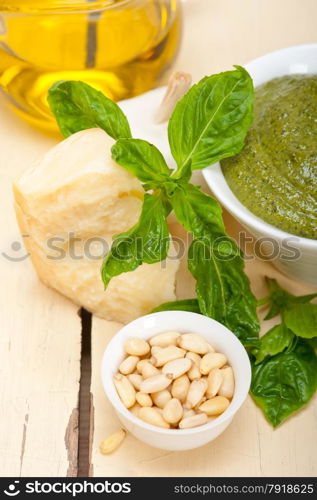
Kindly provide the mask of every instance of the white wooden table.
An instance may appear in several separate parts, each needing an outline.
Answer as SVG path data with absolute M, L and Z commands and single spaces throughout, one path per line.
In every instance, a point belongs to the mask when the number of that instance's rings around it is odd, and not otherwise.
M 77 306 L 39 283 L 28 258 L 20 260 L 24 253 L 12 206 L 11 184 L 14 177 L 18 176 L 31 161 L 37 158 L 56 142 L 55 138 L 48 137 L 31 128 L 11 113 L 1 99 L 0 106 L 0 228 L 0 308 L 0 476 L 76 476 L 78 467 L 78 401 L 80 381 L 82 327 Z M 102 456 L 98 450 L 99 442 L 120 425 L 102 390 L 99 375 L 100 360 L 106 344 L 119 328 L 119 324 L 93 318 L 91 335 L 92 343 L 91 355 L 92 379 L 90 391 L 92 404 L 89 408 L 89 393 L 84 399 L 85 407 L 81 409 L 82 422 L 90 420 L 90 470 L 92 476 L 304 476 L 317 475 L 316 437 L 317 399 L 274 432 L 250 398 L 226 432 L 213 442 L 197 450 L 173 453 L 152 448 L 137 441 L 130 435 L 112 456 Z M 278 48 L 315 41 L 317 9 L 317 0 L 186 0 L 184 7 L 184 39 L 176 67 L 191 73 L 196 81 L 204 75 L 230 68 L 234 64 L 243 64 L 255 57 Z M 263 275 L 276 276 L 289 290 L 297 294 L 308 293 L 313 289 L 285 278 L 268 263 L 253 260 L 247 263 L 247 271 L 254 291 L 259 297 L 265 294 Z M 178 280 L 178 293 L 181 298 L 192 294 L 193 282 L 184 270 Z M 240 226 L 226 214 L 226 226 L 231 235 L 237 234 Z M 263 331 L 272 325 L 266 322 Z

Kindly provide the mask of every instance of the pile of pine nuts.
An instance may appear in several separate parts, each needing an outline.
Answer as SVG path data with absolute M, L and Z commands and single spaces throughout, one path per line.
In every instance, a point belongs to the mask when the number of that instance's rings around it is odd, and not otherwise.
M 154 335 L 148 342 L 143 339 L 135 337 L 127 339 L 124 345 L 126 356 L 119 366 L 119 371 L 114 377 L 114 385 L 123 404 L 136 416 L 147 423 L 163 428 L 187 429 L 203 425 L 216 418 L 226 410 L 229 405 L 234 393 L 234 377 L 232 368 L 228 364 L 226 356 L 218 352 L 200 335 L 192 333 L 182 334 L 174 330 Z

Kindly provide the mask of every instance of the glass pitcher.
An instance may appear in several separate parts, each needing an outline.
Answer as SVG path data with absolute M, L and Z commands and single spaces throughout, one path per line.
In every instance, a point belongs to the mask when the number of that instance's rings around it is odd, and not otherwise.
M 22 0 L 0 0 L 0 85 L 16 111 L 29 121 L 46 129 L 55 128 L 54 122 L 47 105 L 47 90 L 55 82 L 61 80 L 82 80 L 102 91 L 113 100 L 120 100 L 140 94 L 160 83 L 162 76 L 169 67 L 177 51 L 180 38 L 180 8 L 178 0 Z

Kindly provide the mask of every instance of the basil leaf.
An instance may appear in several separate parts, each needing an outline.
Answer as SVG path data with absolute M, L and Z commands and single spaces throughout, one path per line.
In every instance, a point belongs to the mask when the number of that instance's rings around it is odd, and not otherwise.
M 266 276 L 266 281 L 268 285 L 269 289 L 269 295 L 263 299 L 259 301 L 259 305 L 270 303 L 270 308 L 267 314 L 264 319 L 267 320 L 272 318 L 284 311 L 284 310 L 289 309 L 298 304 L 302 303 L 306 303 L 317 297 L 317 293 L 306 295 L 300 296 L 296 296 L 288 292 L 281 287 L 275 279 L 267 278 Z
M 114 145 L 111 150 L 113 159 L 121 166 L 137 177 L 140 181 L 145 183 L 153 181 L 160 183 L 166 181 L 172 172 L 167 165 L 163 156 L 155 146 L 144 140 L 129 138 L 131 139 L 119 139 Z
M 191 160 L 191 169 L 201 169 L 213 164 L 223 158 L 234 155 L 242 149 L 245 137 L 252 120 L 253 103 L 254 95 L 252 79 L 246 70 L 236 65 L 236 70 L 225 72 L 202 79 L 198 84 L 194 85 L 178 103 L 169 121 L 168 134 L 172 154 L 178 166 L 178 172 L 182 172 Z
M 128 121 L 124 114 L 118 105 L 101 93 L 86 83 L 78 81 L 61 81 L 56 83 L 49 89 L 48 96 L 48 102 L 63 135 L 67 137 L 81 130 L 98 127 L 106 131 L 106 133 L 115 139 L 132 137 Z
M 214 239 L 215 234 L 222 236 L 225 230 L 222 218 L 222 209 L 216 200 L 201 191 L 199 187 L 191 184 L 182 184 L 173 194 L 171 201 L 176 217 L 186 230 L 192 233 L 195 237 L 208 240 Z
M 152 310 L 151 312 L 172 311 L 186 311 L 198 313 L 200 314 L 200 310 L 199 306 L 198 301 L 197 299 L 184 299 L 186 300 L 181 300 L 177 301 L 164 303 Z
M 305 304 L 301 304 L 296 306 L 291 309 L 287 310 L 283 313 L 283 318 L 285 323 L 287 327 L 293 331 L 296 336 L 306 338 L 310 338 L 317 337 L 317 304 L 311 304 L 307 303 Z
M 268 421 L 275 427 L 278 425 L 290 415 L 308 402 L 314 394 L 317 388 L 317 358 L 313 349 L 306 341 L 300 340 L 293 351 L 282 353 L 272 357 L 253 367 L 253 372 L 251 388 L 251 393 L 255 401 L 263 411 Z
M 170 238 L 166 218 L 166 207 L 163 199 L 161 195 L 155 195 L 145 194 L 142 210 L 138 223 L 128 231 L 115 236 L 111 249 L 105 258 L 102 265 L 102 278 L 106 289 L 112 277 L 134 270 L 143 263 L 155 263 L 166 259 L 170 242 Z
M 256 300 L 250 289 L 248 277 L 244 274 L 244 265 L 243 260 L 240 255 L 225 256 L 200 240 L 194 240 L 189 249 L 188 260 L 188 268 L 196 280 L 196 291 L 200 309 L 202 314 L 213 318 L 226 326 L 237 335 L 238 338 L 246 345 L 258 337 L 260 328 L 256 312 Z
M 307 339 L 307 343 L 308 341 L 309 343 L 314 350 L 317 350 L 317 337 L 314 337 L 310 339 Z
M 283 351 L 287 348 L 292 344 L 294 338 L 294 334 L 288 329 L 284 323 L 282 323 L 275 326 L 266 333 L 265 335 L 260 338 L 259 347 L 252 350 L 252 354 L 256 357 L 256 364 L 261 362 L 268 356 L 276 355 Z

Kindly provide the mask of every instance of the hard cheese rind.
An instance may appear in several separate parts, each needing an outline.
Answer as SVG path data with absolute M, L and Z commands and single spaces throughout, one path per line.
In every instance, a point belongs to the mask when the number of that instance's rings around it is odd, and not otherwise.
M 154 307 L 166 301 L 174 300 L 175 276 L 180 262 L 175 257 L 163 263 L 151 264 L 144 264 L 132 272 L 123 274 L 112 279 L 105 292 L 100 273 L 102 255 L 110 248 L 113 235 L 127 230 L 136 223 L 140 214 L 144 192 L 140 182 L 125 170 L 112 161 L 110 151 L 113 141 L 106 133 L 99 129 L 90 129 L 76 133 L 56 146 L 46 154 L 42 160 L 24 173 L 14 186 L 15 204 L 18 222 L 27 248 L 40 279 L 47 285 L 53 288 L 100 317 L 121 322 L 127 322 L 150 311 Z M 171 242 L 170 255 L 175 252 Z

